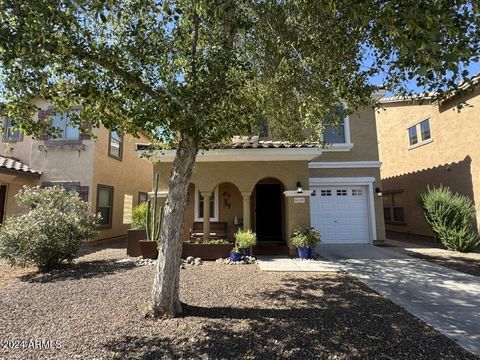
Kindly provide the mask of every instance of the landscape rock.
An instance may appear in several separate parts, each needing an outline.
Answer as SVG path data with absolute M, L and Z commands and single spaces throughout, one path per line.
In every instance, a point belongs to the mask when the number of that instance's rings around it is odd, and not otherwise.
M 189 264 L 193 264 L 195 260 L 196 259 L 192 256 L 188 256 L 186 259 L 186 262 Z
M 194 259 L 194 265 L 198 265 L 197 266 L 202 264 L 202 259 L 199 257 L 198 257 Z

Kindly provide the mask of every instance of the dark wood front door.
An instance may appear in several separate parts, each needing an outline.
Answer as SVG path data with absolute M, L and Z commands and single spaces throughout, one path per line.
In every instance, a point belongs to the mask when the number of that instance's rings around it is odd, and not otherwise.
M 5 214 L 6 196 L 7 185 L 1 185 L 0 188 L 0 223 L 2 223 L 4 222 Z
M 282 241 L 282 188 L 281 184 L 257 184 L 255 188 L 255 229 L 257 236 L 258 242 L 277 242 Z

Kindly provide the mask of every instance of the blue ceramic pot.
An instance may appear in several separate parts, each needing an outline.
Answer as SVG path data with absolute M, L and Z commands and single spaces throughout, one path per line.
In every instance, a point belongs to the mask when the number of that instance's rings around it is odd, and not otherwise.
M 312 248 L 310 247 L 297 247 L 297 252 L 300 259 L 311 259 L 312 257 Z
M 232 261 L 237 262 L 241 260 L 241 255 L 242 257 L 241 253 L 231 252 L 229 258 Z
M 243 256 L 250 256 L 250 248 L 243 248 L 241 249 L 240 249 L 242 257 Z

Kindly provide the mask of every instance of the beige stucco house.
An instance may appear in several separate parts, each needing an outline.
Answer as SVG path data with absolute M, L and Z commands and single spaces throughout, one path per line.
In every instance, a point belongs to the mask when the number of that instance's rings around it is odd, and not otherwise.
M 410 234 L 431 237 L 433 234 L 424 217 L 423 211 L 418 204 L 416 198 L 417 194 L 424 192 L 430 187 L 441 185 L 450 187 L 452 191 L 467 195 L 478 205 L 480 201 L 480 147 L 478 143 L 478 134 L 480 134 L 480 85 L 477 85 L 474 91 L 461 95 L 457 94 L 438 106 L 426 97 L 420 105 L 419 98 L 411 99 L 396 97 L 388 97 L 381 100 L 384 109 L 379 109 L 376 117 L 379 141 L 380 159 L 382 163 L 381 174 L 386 228 L 389 236 L 405 236 Z M 465 100 L 468 105 L 459 112 L 456 107 Z M 480 224 L 480 213 L 477 217 L 477 225 Z M 473 79 L 478 84 L 480 75 Z
M 93 129 L 95 140 L 80 134 L 78 129 L 68 124 L 68 115 L 55 112 L 47 102 L 40 101 L 36 103 L 40 110 L 35 116 L 40 121 L 44 120 L 50 112 L 52 124 L 61 129 L 61 134 L 55 139 L 44 136 L 36 140 L 12 131 L 8 119 L 3 119 L 3 135 L 0 150 L 0 222 L 4 221 L 9 217 L 24 210 L 16 206 L 14 196 L 24 185 L 61 186 L 70 191 L 76 191 L 82 199 L 90 203 L 92 211 L 102 213 L 102 223 L 97 237 L 89 240 L 92 242 L 124 238 L 130 225 L 132 207 L 147 199 L 148 193 L 151 189 L 153 169 L 151 163 L 137 156 L 134 149 L 134 143 L 140 141 L 148 141 L 147 137 L 140 133 L 136 139 L 127 135 L 121 136 L 104 128 Z
M 366 108 L 356 114 L 344 119 L 343 123 L 325 132 L 325 138 L 330 144 L 327 148 L 321 149 L 313 145 L 294 144 L 254 138 L 246 139 L 236 138 L 228 148 L 206 150 L 199 152 L 189 188 L 183 239 L 188 242 L 193 222 L 202 222 L 206 239 L 214 222 L 226 223 L 228 240 L 233 240 L 234 233 L 240 228 L 251 229 L 256 232 L 259 246 L 272 249 L 271 254 L 285 249 L 291 253 L 295 251 L 288 243 L 294 227 L 312 225 L 320 230 L 322 244 L 371 243 L 385 237 L 381 199 L 375 193 L 380 184 L 380 164 L 378 154 L 374 109 Z M 154 171 L 160 175 L 160 196 L 167 197 L 168 180 L 175 154 L 175 150 L 161 151 L 150 158 L 154 163 Z M 141 155 L 149 151 L 149 144 L 137 144 L 137 151 Z

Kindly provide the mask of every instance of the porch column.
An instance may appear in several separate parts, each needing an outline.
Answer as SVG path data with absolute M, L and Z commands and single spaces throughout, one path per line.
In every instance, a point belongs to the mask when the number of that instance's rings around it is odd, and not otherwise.
M 243 200 L 243 230 L 247 230 L 251 229 L 251 215 L 250 202 L 251 192 L 241 192 Z
M 201 192 L 201 194 L 203 198 L 203 239 L 206 241 L 210 239 L 210 201 L 212 194 L 211 192 Z

